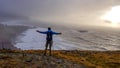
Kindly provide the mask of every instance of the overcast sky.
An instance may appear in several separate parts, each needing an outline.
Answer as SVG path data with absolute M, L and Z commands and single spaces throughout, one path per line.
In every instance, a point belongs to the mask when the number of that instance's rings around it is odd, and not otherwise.
M 0 0 L 0 15 L 3 16 L 4 16 L 4 13 L 6 17 L 7 15 L 7 14 L 11 16 L 30 17 L 28 18 L 33 19 L 34 19 L 47 22 L 56 22 L 75 23 L 75 21 L 78 25 L 80 23 L 93 24 L 98 24 L 98 20 L 99 21 L 101 16 L 113 6 L 118 5 L 120 4 L 120 0 Z

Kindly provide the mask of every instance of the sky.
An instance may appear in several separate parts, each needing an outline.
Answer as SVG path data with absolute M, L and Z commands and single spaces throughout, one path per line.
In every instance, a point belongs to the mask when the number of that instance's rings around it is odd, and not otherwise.
M 20 17 L 27 18 L 28 18 L 32 20 L 36 20 L 45 22 L 49 22 L 60 23 L 65 24 L 63 23 L 72 24 L 70 25 L 75 24 L 79 25 L 81 24 L 90 25 L 94 25 L 103 24 L 100 22 L 102 22 L 100 18 L 102 18 L 100 17 L 106 13 L 106 11 L 107 11 L 111 9 L 111 7 L 118 5 L 120 5 L 120 0 L 0 0 L 0 17 L 4 16 L 5 17 L 15 17 L 22 18 Z

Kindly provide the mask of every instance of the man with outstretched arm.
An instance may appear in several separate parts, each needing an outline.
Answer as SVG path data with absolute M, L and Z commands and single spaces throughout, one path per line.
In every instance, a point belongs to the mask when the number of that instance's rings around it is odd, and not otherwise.
M 53 35 L 60 35 L 61 33 L 56 32 L 52 31 L 50 27 L 48 27 L 48 31 L 42 31 L 36 30 L 37 32 L 42 34 L 46 34 L 46 38 L 45 51 L 44 55 L 46 55 L 47 49 L 49 45 L 49 54 L 51 57 L 51 48 L 53 44 Z

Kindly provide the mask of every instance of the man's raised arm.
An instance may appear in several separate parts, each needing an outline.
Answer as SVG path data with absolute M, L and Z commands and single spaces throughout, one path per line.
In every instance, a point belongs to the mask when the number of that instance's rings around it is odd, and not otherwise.
M 47 32 L 43 32 L 38 30 L 36 30 L 36 32 L 44 34 L 47 34 Z
M 62 34 L 63 33 L 53 32 L 51 33 L 58 35 Z

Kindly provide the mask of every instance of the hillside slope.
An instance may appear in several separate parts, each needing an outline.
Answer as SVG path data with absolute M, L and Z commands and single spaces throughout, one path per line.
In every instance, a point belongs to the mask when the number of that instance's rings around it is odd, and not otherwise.
M 0 50 L 1 48 L 14 49 L 18 49 L 12 45 L 15 43 L 16 42 L 14 42 L 17 36 L 27 29 L 29 28 L 25 26 L 9 26 L 1 24 L 0 25 Z

